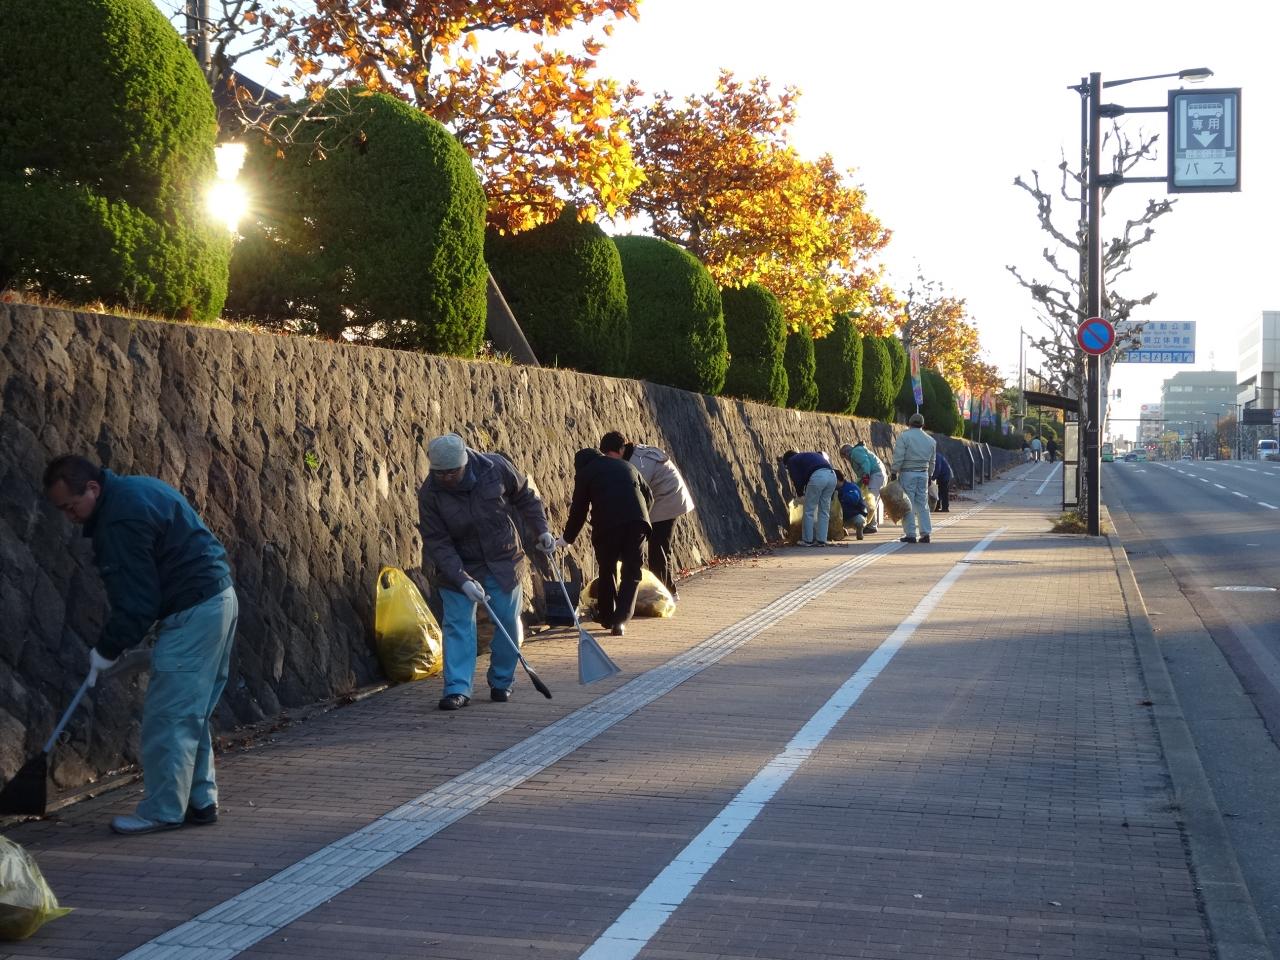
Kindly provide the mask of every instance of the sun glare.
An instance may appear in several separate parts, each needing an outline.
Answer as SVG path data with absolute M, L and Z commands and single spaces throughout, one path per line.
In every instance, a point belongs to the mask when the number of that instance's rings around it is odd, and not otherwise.
M 237 232 L 239 222 L 248 209 L 248 196 L 244 186 L 236 179 L 244 161 L 246 149 L 245 144 L 233 143 L 218 144 L 215 150 L 215 157 L 217 168 L 217 178 L 209 188 L 206 197 L 207 208 L 211 216 L 225 224 L 228 230 L 233 233 Z

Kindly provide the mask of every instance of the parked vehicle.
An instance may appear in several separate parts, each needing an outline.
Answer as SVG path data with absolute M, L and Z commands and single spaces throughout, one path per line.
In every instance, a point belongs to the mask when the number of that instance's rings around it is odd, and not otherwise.
M 1259 460 L 1267 460 L 1280 459 L 1280 441 L 1272 439 L 1263 439 L 1258 441 L 1257 454 Z

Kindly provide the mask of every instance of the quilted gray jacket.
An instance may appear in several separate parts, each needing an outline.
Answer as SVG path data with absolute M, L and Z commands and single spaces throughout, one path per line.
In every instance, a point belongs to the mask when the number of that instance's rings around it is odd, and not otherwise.
M 543 504 L 526 476 L 518 472 L 507 459 L 498 454 L 481 453 L 468 449 L 467 471 L 458 486 L 450 490 L 429 477 L 419 490 L 420 523 L 425 567 L 434 568 L 445 586 L 458 590 L 469 577 L 482 581 L 486 574 L 492 574 L 507 591 L 516 588 L 518 567 L 524 556 L 519 529 L 520 525 L 534 537 L 548 530 Z

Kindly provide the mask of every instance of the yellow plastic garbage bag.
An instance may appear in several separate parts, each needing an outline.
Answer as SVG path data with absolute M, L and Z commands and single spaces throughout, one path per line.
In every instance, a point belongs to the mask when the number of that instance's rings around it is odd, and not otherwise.
M 893 523 L 900 523 L 911 509 L 911 502 L 900 482 L 894 480 L 886 484 L 881 491 L 881 498 L 886 515 Z
M 45 924 L 70 912 L 69 908 L 59 907 L 55 895 L 43 877 L 34 859 L 20 846 L 0 835 L 0 941 L 13 941 L 27 939 Z
M 392 681 L 405 682 L 424 679 L 439 673 L 443 666 L 441 629 L 415 584 L 398 567 L 383 567 L 378 578 L 375 617 L 376 652 L 384 674 Z
M 788 504 L 789 520 L 787 542 L 793 545 L 798 543 L 802 536 L 804 503 L 803 499 L 792 499 Z M 833 495 L 826 539 L 832 541 L 844 540 L 846 535 L 843 521 L 843 511 L 837 494 Z
M 638 588 L 634 616 L 668 618 L 674 616 L 676 603 L 667 587 L 647 568 L 643 568 L 641 582 Z M 593 579 L 584 593 L 582 606 L 578 617 L 590 619 L 596 615 L 596 596 L 597 580 Z M 621 577 L 621 564 L 618 568 L 618 576 Z

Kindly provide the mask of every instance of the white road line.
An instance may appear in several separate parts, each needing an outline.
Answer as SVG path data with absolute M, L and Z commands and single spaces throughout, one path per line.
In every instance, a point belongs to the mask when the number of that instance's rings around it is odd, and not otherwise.
M 903 547 L 896 539 L 840 564 L 657 667 L 641 675 L 458 776 L 409 801 L 250 888 L 125 954 L 120 960 L 229 960 L 345 891 L 462 818 L 519 785 L 693 677 L 875 561 Z M 977 513 L 1009 492 L 1016 483 L 1011 481 L 949 522 Z
M 1036 491 L 1036 495 L 1041 494 L 1050 481 L 1054 478 L 1055 472 L 1061 468 L 1061 462 L 1060 462 L 1052 467 L 1051 468 L 1049 473 Z
M 1280 507 L 1275 506 L 1268 503 L 1259 501 L 1258 504 L 1259 505 L 1272 510 L 1280 509 Z
M 1247 498 L 1247 495 L 1238 491 L 1232 491 L 1232 494 L 1238 497 Z
M 1217 483 L 1216 482 L 1212 484 L 1217 488 L 1222 489 L 1226 489 L 1226 488 L 1223 484 Z
M 1209 483 L 1210 481 L 1207 479 L 1202 477 L 1196 478 L 1201 482 Z
M 763 810 L 765 806 L 814 752 L 930 614 L 966 568 L 965 562 L 981 554 L 1006 528 L 999 528 L 983 539 L 930 590 L 915 609 L 806 723 L 782 752 L 775 756 L 654 880 L 601 936 L 580 956 L 580 960 L 631 960 L 645 947 L 701 880 Z

